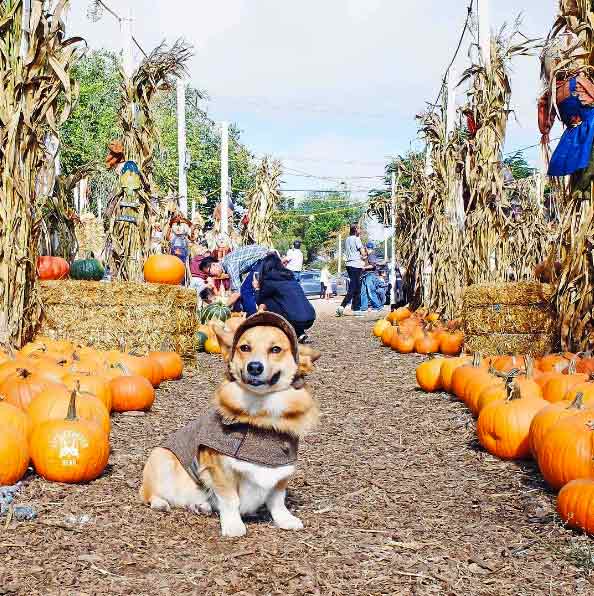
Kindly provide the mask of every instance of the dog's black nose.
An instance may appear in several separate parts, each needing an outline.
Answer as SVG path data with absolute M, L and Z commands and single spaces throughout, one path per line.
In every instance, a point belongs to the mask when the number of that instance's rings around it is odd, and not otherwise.
M 261 362 L 257 361 L 252 361 L 247 364 L 247 371 L 250 375 L 257 376 L 261 375 L 264 370 L 264 366 Z

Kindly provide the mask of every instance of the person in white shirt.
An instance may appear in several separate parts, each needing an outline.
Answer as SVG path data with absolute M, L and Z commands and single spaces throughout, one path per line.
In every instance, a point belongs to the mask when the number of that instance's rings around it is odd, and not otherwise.
M 293 272 L 295 278 L 298 282 L 300 281 L 304 258 L 303 252 L 301 250 L 301 241 L 297 240 L 293 242 L 293 248 L 288 250 L 284 259 L 283 262 L 286 268 Z
M 321 284 L 320 297 L 322 299 L 330 300 L 331 289 L 330 285 L 331 285 L 330 275 L 329 270 L 327 265 L 324 265 L 320 272 L 320 280 Z

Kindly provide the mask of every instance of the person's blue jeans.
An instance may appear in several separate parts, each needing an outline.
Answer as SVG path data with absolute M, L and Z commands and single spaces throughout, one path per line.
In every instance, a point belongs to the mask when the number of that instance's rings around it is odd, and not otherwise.
M 254 269 L 251 270 L 242 283 L 240 290 L 240 297 L 243 311 L 249 316 L 256 313 L 258 309 L 256 298 L 256 292 L 253 287 Z
M 362 280 L 361 295 L 360 301 L 361 305 L 360 310 L 364 312 L 368 310 L 370 304 L 373 309 L 380 309 L 384 306 L 376 292 L 371 276 L 367 276 Z

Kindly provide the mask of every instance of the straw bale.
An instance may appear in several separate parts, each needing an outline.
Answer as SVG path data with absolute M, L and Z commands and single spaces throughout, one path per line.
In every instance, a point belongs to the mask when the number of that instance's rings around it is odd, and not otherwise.
M 80 223 L 76 223 L 76 236 L 78 244 L 78 258 L 85 258 L 90 251 L 97 257 L 102 253 L 105 243 L 105 233 L 102 220 L 98 218 L 92 213 L 85 213 L 80 216 Z
M 464 350 L 469 353 L 479 352 L 486 355 L 509 354 L 529 354 L 535 356 L 542 356 L 549 353 L 557 351 L 557 341 L 556 334 L 552 333 L 491 333 L 493 334 L 471 335 L 467 335 L 465 339 Z
M 516 305 L 529 305 L 549 303 L 553 294 L 554 288 L 550 285 L 532 281 L 523 281 L 525 282 L 503 283 L 491 283 L 477 284 L 467 287 L 464 293 L 464 308 L 479 306 L 499 304 Z
M 554 334 L 557 326 L 554 309 L 548 304 L 515 305 L 493 304 L 468 308 L 464 310 L 464 329 L 467 334 L 472 335 L 490 333 L 516 333 L 520 334 L 535 333 Z
M 165 348 L 174 350 L 185 357 L 192 357 L 195 352 L 195 335 L 198 323 L 196 314 L 197 306 L 197 295 L 195 291 L 177 286 L 127 282 L 96 282 L 66 280 L 62 281 L 47 281 L 40 284 L 43 311 L 40 333 L 56 338 L 77 341 L 103 349 L 119 349 L 123 344 L 127 350 L 139 353 Z

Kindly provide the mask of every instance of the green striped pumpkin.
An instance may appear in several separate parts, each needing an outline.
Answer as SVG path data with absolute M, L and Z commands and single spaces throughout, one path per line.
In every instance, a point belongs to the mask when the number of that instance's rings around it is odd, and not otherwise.
M 203 331 L 198 331 L 196 335 L 197 349 L 198 352 L 204 352 L 205 350 L 205 343 L 208 338 L 208 334 Z
M 103 279 L 104 273 L 104 269 L 101 263 L 97 259 L 91 258 L 75 260 L 70 267 L 70 278 L 77 280 L 89 280 L 99 281 Z
M 202 309 L 201 322 L 206 323 L 212 320 L 219 320 L 225 322 L 231 315 L 231 311 L 229 307 L 221 303 L 215 303 L 208 305 Z

